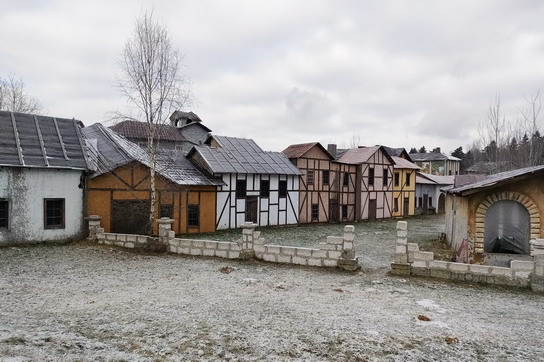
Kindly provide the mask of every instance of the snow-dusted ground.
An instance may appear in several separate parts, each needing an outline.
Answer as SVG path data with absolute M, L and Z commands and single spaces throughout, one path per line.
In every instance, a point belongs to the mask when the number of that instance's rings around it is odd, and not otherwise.
M 144 255 L 83 243 L 64 246 L 42 246 L 0 249 L 0 360 L 282 360 L 456 361 L 477 360 L 532 361 L 544 359 L 544 327 L 543 296 L 529 292 L 461 284 L 449 284 L 427 279 L 403 279 L 380 273 L 348 273 L 331 270 L 277 265 L 252 261 L 243 262 L 209 258 L 195 258 L 167 255 Z M 235 269 L 227 274 L 219 271 L 227 265 Z M 431 321 L 420 321 L 417 316 L 427 316 Z

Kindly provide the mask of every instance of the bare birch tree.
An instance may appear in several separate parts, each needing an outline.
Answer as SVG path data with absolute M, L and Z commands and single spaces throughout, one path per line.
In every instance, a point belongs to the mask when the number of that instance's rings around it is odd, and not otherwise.
M 500 95 L 497 95 L 494 100 L 492 100 L 488 110 L 487 119 L 486 121 L 479 124 L 479 130 L 480 140 L 485 151 L 488 161 L 495 162 L 502 162 L 500 149 L 505 145 L 507 136 L 505 134 L 506 119 L 501 110 L 501 104 Z
M 25 113 L 40 113 L 44 109 L 38 99 L 29 95 L 26 90 L 24 83 L 21 78 L 17 78 L 14 74 L 10 74 L 7 79 L 0 78 L 0 110 Z
M 146 11 L 137 19 L 133 33 L 126 43 L 119 62 L 121 73 L 117 78 L 117 84 L 122 93 L 126 98 L 132 112 L 136 117 L 125 116 L 124 118 L 135 119 L 140 119 L 146 122 L 147 140 L 146 149 L 149 161 L 150 179 L 150 193 L 149 228 L 151 234 L 153 228 L 157 201 L 156 186 L 156 177 L 157 153 L 160 142 L 161 126 L 167 123 L 170 115 L 173 111 L 181 108 L 189 100 L 190 88 L 181 70 L 183 58 L 182 54 L 174 48 L 166 26 L 160 23 L 154 16 L 153 12 Z
M 527 166 L 534 166 L 538 165 L 542 162 L 541 158 L 544 150 L 544 146 L 542 141 L 540 138 L 542 120 L 541 119 L 540 114 L 542 106 L 542 101 L 540 91 L 539 89 L 536 94 L 530 97 L 525 97 L 528 106 L 520 112 L 525 125 L 524 129 L 529 138 L 528 150 L 526 152 Z

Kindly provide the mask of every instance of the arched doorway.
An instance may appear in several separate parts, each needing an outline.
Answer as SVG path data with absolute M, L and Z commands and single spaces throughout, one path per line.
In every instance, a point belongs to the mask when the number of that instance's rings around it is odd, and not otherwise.
M 489 253 L 528 254 L 530 249 L 529 243 L 530 237 L 530 216 L 528 211 L 523 205 L 516 201 L 510 200 L 500 200 L 490 205 L 487 210 L 485 217 L 484 252 Z
M 445 211 L 445 194 L 443 193 L 441 193 L 438 200 L 438 204 L 437 213 L 444 213 Z

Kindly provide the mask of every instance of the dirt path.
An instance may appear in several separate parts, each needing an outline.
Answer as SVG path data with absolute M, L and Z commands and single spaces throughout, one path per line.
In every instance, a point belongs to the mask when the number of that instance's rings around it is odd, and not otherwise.
M 167 255 L 142 255 L 85 244 L 64 246 L 45 246 L 22 248 L 4 248 L 0 250 L 0 355 L 2 359 L 13 360 L 283 360 L 457 361 L 476 360 L 532 361 L 544 359 L 544 318 L 541 295 L 515 290 L 443 283 L 424 279 L 402 279 L 364 272 L 353 274 L 317 269 L 276 265 L 256 262 L 229 262 L 220 259 L 190 258 Z M 227 264 L 235 269 L 227 274 L 218 271 Z M 418 321 L 419 314 L 428 317 L 431 321 Z

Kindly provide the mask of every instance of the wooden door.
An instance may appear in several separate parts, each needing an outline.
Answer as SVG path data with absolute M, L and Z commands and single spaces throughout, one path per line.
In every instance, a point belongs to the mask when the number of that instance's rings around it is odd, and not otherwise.
M 332 223 L 338 223 L 339 219 L 339 207 L 338 200 L 334 199 L 331 199 L 329 205 L 329 222 Z
M 423 196 L 423 214 L 428 214 L 428 196 L 429 195 L 425 194 Z
M 245 217 L 245 221 L 250 222 L 257 223 L 258 202 L 258 198 L 255 196 L 248 196 L 246 199 Z
M 377 207 L 377 203 L 376 199 L 370 199 L 368 205 L 369 209 L 368 210 L 368 219 L 370 220 L 374 220 L 376 219 Z
M 404 198 L 403 212 L 403 216 L 409 216 L 409 206 L 410 208 L 409 198 Z
M 111 232 L 115 233 L 130 234 L 147 235 L 150 229 L 149 224 L 149 218 L 150 200 L 113 200 L 112 203 L 111 228 Z
M 444 213 L 445 211 L 445 195 L 442 193 L 441 193 L 438 200 L 438 213 Z

